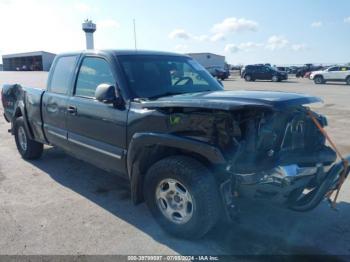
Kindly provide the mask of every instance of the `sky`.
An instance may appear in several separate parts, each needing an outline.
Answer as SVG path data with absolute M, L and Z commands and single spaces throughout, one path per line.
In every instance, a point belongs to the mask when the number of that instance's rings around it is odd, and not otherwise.
M 198 52 L 209 52 L 225 55 L 228 63 L 235 64 L 264 63 L 279 64 L 328 63 L 350 63 L 350 0 L 295 0 L 291 1 L 269 0 L 223 0 L 217 1 L 179 0 L 175 1 L 155 0 L 102 0 L 98 1 L 86 0 L 62 0 L 58 1 L 30 0 L 0 0 L 0 54 L 43 50 L 55 53 L 85 49 L 85 37 L 80 24 L 87 18 L 92 19 L 97 25 L 97 30 L 94 35 L 96 49 L 134 49 L 133 18 L 136 22 L 137 49 L 169 51 L 181 53 Z

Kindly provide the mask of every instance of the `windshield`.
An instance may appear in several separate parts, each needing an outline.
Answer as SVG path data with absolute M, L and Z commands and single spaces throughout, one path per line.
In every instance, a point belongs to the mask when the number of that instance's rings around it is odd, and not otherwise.
M 152 55 L 125 55 L 123 56 L 118 56 L 128 84 L 133 94 L 133 98 L 154 98 L 174 94 L 190 93 L 197 92 L 222 90 L 223 88 L 201 65 L 191 58 L 178 56 Z

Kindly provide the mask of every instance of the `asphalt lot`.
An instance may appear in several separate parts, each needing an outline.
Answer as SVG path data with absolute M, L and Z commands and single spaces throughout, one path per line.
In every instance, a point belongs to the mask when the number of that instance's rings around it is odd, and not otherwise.
M 325 254 L 350 255 L 350 182 L 346 182 L 339 198 L 338 211 L 331 210 L 325 201 L 318 208 L 308 213 L 299 213 L 256 204 L 243 207 L 240 221 L 232 225 L 218 225 L 204 238 L 198 241 L 188 241 L 174 238 L 164 233 L 154 221 L 144 204 L 136 206 L 131 203 L 128 182 L 64 154 L 61 150 L 47 147 L 42 159 L 38 161 L 23 161 L 17 152 L 13 138 L 7 131 L 9 124 L 0 116 L 0 254 L 180 254 Z M 329 120 L 329 131 L 343 153 L 350 153 L 350 102 L 350 87 L 343 84 L 330 84 L 317 86 L 308 80 L 291 79 L 283 83 L 260 82 L 245 82 L 235 77 L 224 82 L 225 89 L 230 90 L 246 89 L 251 90 L 273 90 L 299 92 L 320 96 L 324 100 L 324 104 L 317 104 L 313 106 L 317 111 L 326 115 Z M 26 72 L 18 73 L 0 72 L 0 84 L 16 82 L 32 86 L 45 87 L 46 73 L 34 73 Z M 0 105 L 1 116 L 3 110 Z

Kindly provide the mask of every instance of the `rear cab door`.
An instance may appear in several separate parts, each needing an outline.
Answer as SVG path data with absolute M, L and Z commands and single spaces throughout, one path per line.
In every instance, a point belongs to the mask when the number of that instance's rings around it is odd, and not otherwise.
M 67 134 L 66 123 L 67 103 L 68 97 L 71 87 L 71 85 L 79 55 L 75 54 L 73 55 L 64 55 L 56 57 L 47 84 L 47 90 L 44 94 L 42 100 L 42 107 L 43 127 L 46 138 L 51 144 L 66 148 L 67 146 Z
M 78 70 L 74 81 L 74 85 L 67 103 L 67 120 L 68 140 L 71 152 L 79 158 L 89 162 L 106 170 L 112 171 L 126 176 L 126 163 L 125 159 L 126 145 L 126 137 L 127 109 L 119 109 L 114 107 L 113 104 L 107 104 L 100 102 L 95 99 L 95 91 L 98 85 L 103 84 L 107 84 L 116 87 L 118 84 L 117 70 L 113 56 L 98 54 L 89 54 L 87 53 L 82 55 L 78 63 Z

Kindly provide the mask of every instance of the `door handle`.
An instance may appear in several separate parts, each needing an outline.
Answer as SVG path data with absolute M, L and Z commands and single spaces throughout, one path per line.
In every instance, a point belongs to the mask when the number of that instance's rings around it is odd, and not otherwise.
M 68 106 L 67 109 L 68 113 L 73 114 L 71 115 L 76 115 L 77 113 L 77 108 L 74 106 Z

